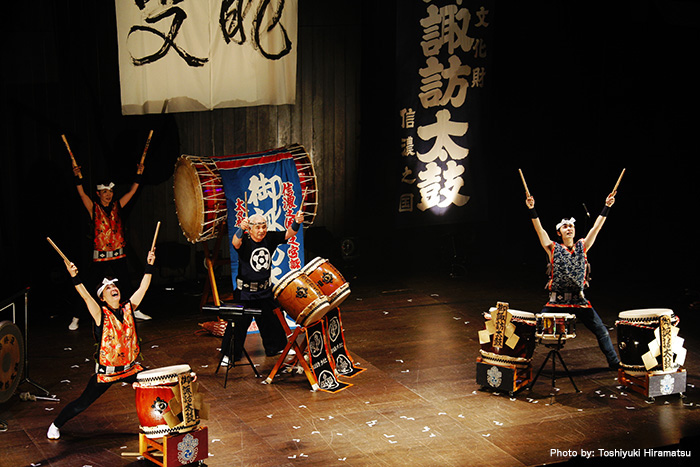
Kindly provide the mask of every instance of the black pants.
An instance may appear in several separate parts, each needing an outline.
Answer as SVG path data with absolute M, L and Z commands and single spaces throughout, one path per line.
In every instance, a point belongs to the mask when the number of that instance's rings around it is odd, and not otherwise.
M 97 382 L 97 374 L 93 374 L 82 394 L 75 400 L 67 404 L 55 419 L 53 423 L 56 427 L 61 428 L 65 423 L 85 410 L 111 387 L 115 383 L 121 383 L 123 382 L 132 383 L 136 381 L 136 374 L 129 377 L 112 382 L 104 383 Z
M 286 334 L 282 325 L 274 312 L 276 304 L 273 297 L 264 299 L 239 301 L 245 308 L 261 310 L 261 315 L 255 317 L 266 354 L 269 356 L 275 355 L 284 349 L 287 343 L 287 339 Z M 232 332 L 234 339 L 232 356 L 235 362 L 242 358 L 244 345 L 248 329 L 252 321 L 252 316 L 244 316 L 233 320 L 234 325 L 232 330 L 230 322 L 227 326 L 222 341 L 221 349 L 224 355 L 228 355 Z

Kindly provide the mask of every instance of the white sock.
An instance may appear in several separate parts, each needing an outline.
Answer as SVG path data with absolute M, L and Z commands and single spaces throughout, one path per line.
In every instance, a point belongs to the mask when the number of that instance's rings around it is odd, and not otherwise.
M 47 438 L 52 439 L 59 439 L 60 437 L 60 431 L 58 427 L 57 427 L 52 423 L 47 432 Z

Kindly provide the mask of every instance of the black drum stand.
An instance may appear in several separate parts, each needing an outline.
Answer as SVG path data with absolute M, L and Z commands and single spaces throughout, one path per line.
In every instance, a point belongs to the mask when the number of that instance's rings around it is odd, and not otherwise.
M 556 358 L 558 358 L 564 369 L 576 392 L 581 392 L 577 387 L 561 355 L 560 351 L 563 347 L 566 341 L 566 339 L 563 334 L 559 334 L 556 341 L 543 341 L 545 347 L 550 349 L 548 354 L 543 363 L 537 372 L 529 387 L 531 390 L 550 357 L 552 364 L 552 388 L 554 388 L 556 383 Z

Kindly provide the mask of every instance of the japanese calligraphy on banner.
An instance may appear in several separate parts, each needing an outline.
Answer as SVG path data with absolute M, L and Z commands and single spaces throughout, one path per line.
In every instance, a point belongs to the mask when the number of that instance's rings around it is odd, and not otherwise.
M 297 0 L 115 0 L 116 9 L 122 108 L 122 114 L 161 113 L 167 101 L 167 112 L 203 111 L 217 108 L 291 104 L 295 103 L 297 46 Z
M 493 0 L 411 0 L 397 4 L 397 18 L 398 108 L 397 119 L 400 123 L 400 160 L 398 177 L 400 181 L 396 204 L 400 223 L 408 224 L 449 223 L 463 220 L 470 197 L 470 180 L 469 159 L 478 138 L 472 129 L 479 120 L 483 90 L 487 82 L 487 60 Z
M 299 211 L 303 194 L 293 155 L 285 147 L 263 152 L 240 155 L 212 157 L 220 173 L 227 202 L 228 218 L 228 237 L 230 246 L 235 229 L 245 217 L 260 213 L 267 221 L 269 231 L 286 231 L 293 221 L 295 214 Z M 277 248 L 272 258 L 271 279 L 274 284 L 289 271 L 299 269 L 304 265 L 304 255 L 303 228 L 296 235 Z M 238 256 L 235 249 L 231 248 L 231 272 L 235 289 L 238 270 Z

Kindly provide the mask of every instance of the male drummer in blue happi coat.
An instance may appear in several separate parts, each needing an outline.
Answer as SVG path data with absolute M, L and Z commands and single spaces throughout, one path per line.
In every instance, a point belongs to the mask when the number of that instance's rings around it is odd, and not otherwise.
M 550 313 L 566 311 L 574 314 L 589 329 L 595 334 L 600 348 L 606 358 L 610 369 L 618 369 L 620 362 L 611 340 L 608 330 L 591 304 L 585 297 L 584 290 L 588 285 L 587 278 L 587 253 L 593 245 L 615 201 L 615 191 L 606 198 L 604 208 L 585 238 L 575 241 L 575 219 L 562 219 L 556 227 L 557 235 L 561 237 L 561 243 L 552 241 L 542 225 L 535 209 L 535 199 L 531 196 L 526 197 L 526 204 L 529 209 L 533 225 L 543 248 L 547 253 L 550 263 L 550 278 L 547 285 L 550 295 L 541 313 Z

